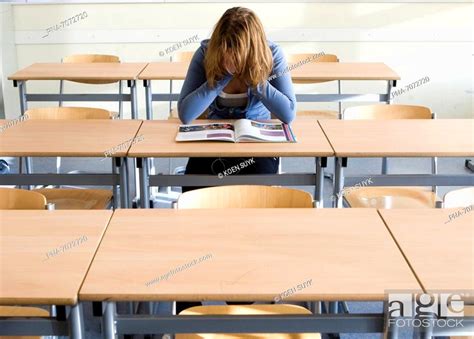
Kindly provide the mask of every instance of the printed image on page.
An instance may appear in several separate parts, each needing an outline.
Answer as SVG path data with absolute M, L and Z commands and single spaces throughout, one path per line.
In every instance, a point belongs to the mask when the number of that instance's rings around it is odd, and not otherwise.
M 180 126 L 178 132 L 177 141 L 207 140 L 211 141 L 214 140 L 223 140 L 234 141 L 234 127 L 232 124 L 224 123 L 217 123 L 213 124 L 202 124 L 184 125 Z
M 257 139 L 266 141 L 271 142 L 287 142 L 288 140 L 287 136 L 283 127 L 281 123 L 265 123 L 247 120 L 240 120 L 235 123 L 236 131 L 238 131 L 237 138 L 239 138 L 239 141 L 244 141 L 248 140 L 251 141 Z

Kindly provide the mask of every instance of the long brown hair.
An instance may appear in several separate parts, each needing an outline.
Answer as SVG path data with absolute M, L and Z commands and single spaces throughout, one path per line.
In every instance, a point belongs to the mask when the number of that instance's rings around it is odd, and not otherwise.
M 205 70 L 208 83 L 211 88 L 215 86 L 216 82 L 228 73 L 224 65 L 225 58 L 231 58 L 231 62 L 235 65 L 236 69 L 234 76 L 241 79 L 250 86 L 255 87 L 257 84 L 262 83 L 268 78 L 273 67 L 273 60 L 272 53 L 268 45 L 262 23 L 253 11 L 249 9 L 241 7 L 235 7 L 227 10 L 220 19 L 215 27 L 209 42 L 204 61 Z

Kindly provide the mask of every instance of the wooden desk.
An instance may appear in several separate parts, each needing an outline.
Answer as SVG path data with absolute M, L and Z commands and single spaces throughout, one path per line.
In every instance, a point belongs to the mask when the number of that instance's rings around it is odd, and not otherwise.
M 344 102 L 348 101 L 369 102 L 373 101 L 378 102 L 389 102 L 390 98 L 390 94 L 392 86 L 396 86 L 396 81 L 400 79 L 399 75 L 389 67 L 383 63 L 368 63 L 360 62 L 350 63 L 315 62 L 308 63 L 291 70 L 291 76 L 294 81 L 318 82 L 323 81 L 340 81 L 345 80 L 374 81 L 378 80 L 387 81 L 388 85 L 388 89 L 387 93 L 379 94 L 352 94 L 346 93 L 324 94 L 319 93 L 301 94 L 296 94 L 297 102 Z M 189 62 L 155 62 L 148 64 L 144 70 L 139 75 L 138 79 L 143 80 L 146 92 L 146 99 L 148 103 L 146 112 L 147 120 L 153 120 L 152 101 L 177 101 L 179 96 L 177 93 L 152 93 L 151 84 L 151 80 L 184 80 L 189 66 Z
M 380 214 L 384 220 L 421 283 L 425 291 L 432 292 L 438 290 L 461 291 L 470 291 L 472 300 L 474 300 L 473 290 L 474 284 L 474 211 L 468 212 L 455 218 L 450 221 L 449 215 L 463 209 L 453 209 L 398 210 L 379 210 Z
M 474 186 L 474 175 L 409 174 L 397 175 L 359 175 L 344 178 L 343 167 L 347 167 L 347 158 L 353 157 L 474 157 L 474 119 L 451 119 L 423 120 L 407 119 L 401 120 L 320 120 L 319 123 L 336 153 L 336 168 L 333 194 L 338 197 L 343 188 L 343 182 L 347 187 L 362 183 L 370 176 L 373 186 Z M 342 198 L 334 199 L 334 206 L 342 206 Z
M 337 156 L 342 157 L 431 157 L 435 156 L 444 157 L 474 156 L 474 119 L 449 119 L 421 120 L 407 119 L 405 120 L 320 120 L 319 123 L 327 136 Z
M 29 101 L 43 101 L 61 102 L 72 101 L 76 102 L 87 101 L 109 101 L 118 102 L 129 101 L 131 104 L 131 115 L 132 119 L 138 119 L 138 108 L 136 84 L 136 80 L 140 72 L 146 67 L 147 63 L 35 63 L 9 76 L 8 79 L 13 81 L 14 86 L 19 88 L 21 114 L 25 113 Z M 119 87 L 118 94 L 100 93 L 68 94 L 61 93 L 57 94 L 31 94 L 26 92 L 26 81 L 31 80 L 62 80 L 85 81 L 90 80 L 115 82 L 119 80 Z M 129 94 L 122 93 L 122 80 L 126 80 L 130 90 Z M 121 105 L 118 113 L 121 113 Z
M 116 210 L 80 292 L 80 300 L 105 301 L 105 338 L 112 338 L 114 323 L 119 334 L 124 325 L 139 331 L 133 333 L 158 333 L 166 328 L 167 333 L 178 333 L 184 329 L 198 333 L 222 332 L 222 318 L 202 319 L 177 317 L 127 316 L 127 324 L 122 324 L 122 318 L 114 313 L 115 301 L 126 300 L 144 301 L 185 300 L 271 301 L 281 293 L 311 279 L 313 283 L 283 300 L 317 300 L 384 300 L 386 289 L 407 289 L 422 291 L 416 279 L 376 211 L 372 209 L 291 209 L 161 210 Z M 338 315 L 336 319 L 311 314 L 297 318 L 280 314 L 277 321 L 270 316 L 256 320 L 248 316 L 225 318 L 227 331 L 231 320 L 234 327 L 245 333 L 243 322 L 253 321 L 252 331 L 267 333 L 275 331 L 280 334 L 289 328 L 297 328 L 303 332 L 334 331 L 347 331 L 374 332 L 383 331 L 383 315 L 366 315 L 357 321 L 345 322 L 350 315 Z M 207 255 L 207 259 L 164 277 L 169 272 Z M 259 330 L 255 330 L 257 320 Z M 133 326 L 134 319 L 139 322 Z
M 0 210 L 0 238 L 1 244 L 0 248 L 2 285 L 0 291 L 0 305 L 54 304 L 59 305 L 74 305 L 77 301 L 77 294 L 104 232 L 112 215 L 111 211 L 102 210 L 88 211 L 70 210 L 66 211 Z M 87 240 L 48 259 L 45 253 L 85 235 Z
M 0 305 L 29 305 L 33 304 L 44 305 L 71 305 L 71 312 L 67 322 L 53 317 L 43 318 L 39 321 L 35 317 L 14 319 L 0 317 L 0 334 L 4 334 L 7 329 L 9 335 L 68 335 L 74 338 L 84 338 L 82 320 L 82 314 L 78 300 L 78 292 L 111 217 L 112 211 L 80 211 L 6 210 L 0 210 L 0 280 Z
M 296 68 L 291 71 L 291 76 L 294 81 L 304 80 L 315 81 L 350 80 L 400 80 L 400 76 L 388 66 L 383 63 L 353 62 L 354 63 L 315 62 L 308 63 Z
M 116 186 L 120 183 L 122 207 L 129 205 L 128 188 L 127 159 L 125 157 L 132 141 L 136 135 L 142 121 L 134 120 L 26 120 L 17 123 L 0 132 L 0 156 L 27 157 L 95 157 L 106 158 L 106 153 L 110 157 L 116 158 L 112 165 L 115 173 L 65 174 L 30 174 L 9 174 L 0 176 L 0 185 L 37 185 L 41 184 L 48 185 L 73 185 Z
M 291 125 L 298 143 L 240 143 L 218 142 L 176 142 L 175 140 L 178 128 L 181 123 L 178 119 L 155 121 L 144 121 L 138 133 L 143 136 L 144 140 L 132 146 L 128 155 L 131 157 L 212 157 L 242 157 L 246 156 L 263 157 L 273 157 L 277 156 L 288 157 L 301 157 L 332 156 L 334 153 L 324 134 L 317 124 L 317 120 L 310 117 L 298 117 Z M 217 120 L 200 120 L 195 123 L 219 122 Z
M 371 209 L 244 209 L 208 210 L 121 210 L 115 212 L 106 235 L 96 256 L 80 293 L 80 299 L 92 301 L 115 300 L 232 300 L 236 301 L 251 300 L 270 301 L 281 292 L 303 281 L 314 279 L 311 286 L 291 296 L 287 300 L 384 300 L 384 290 L 389 289 L 420 289 L 419 285 L 375 210 Z M 150 286 L 145 284 L 177 267 L 207 254 L 212 254 L 211 258 Z M 123 268 L 127 268 L 127 277 L 123 276 Z
M 322 63 L 315 62 L 308 63 L 291 70 L 291 76 L 293 80 L 327 81 L 338 80 L 400 80 L 399 75 L 389 67 L 383 63 L 367 63 L 363 62 L 347 63 Z M 138 77 L 138 79 L 145 80 L 184 80 L 189 66 L 189 62 L 154 62 L 148 64 Z
M 135 120 L 25 120 L 6 129 L 0 133 L 0 155 L 18 157 L 22 156 L 39 157 L 105 157 L 104 152 L 113 148 L 135 137 L 142 122 Z M 122 157 L 126 155 L 129 147 L 123 147 L 113 154 L 114 157 Z
M 23 81 L 32 80 L 105 80 L 109 81 L 130 80 L 136 79 L 140 73 L 147 65 L 147 63 L 35 63 L 16 72 L 8 77 L 9 80 Z
M 138 79 L 143 80 L 184 80 L 190 63 L 188 62 L 152 62 L 147 65 L 138 76 Z
M 131 157 L 143 158 L 139 161 L 141 190 L 141 202 L 149 201 L 149 186 L 195 186 L 239 184 L 255 184 L 301 186 L 306 185 L 315 186 L 314 196 L 317 206 L 322 205 L 323 195 L 323 172 L 321 168 L 325 166 L 322 159 L 333 155 L 333 151 L 324 134 L 317 124 L 316 119 L 309 117 L 299 117 L 291 125 L 298 142 L 294 143 L 240 143 L 218 142 L 176 142 L 175 139 L 180 122 L 176 119 L 165 121 L 144 121 L 138 133 L 143 136 L 143 141 L 132 146 L 128 154 Z M 222 177 L 215 175 L 152 175 L 148 175 L 148 166 L 143 164 L 148 162 L 148 158 L 159 157 L 169 158 L 178 157 L 245 157 L 245 159 L 256 157 L 315 157 L 316 169 L 315 173 L 297 173 L 270 175 L 233 175 Z M 198 123 L 204 123 L 209 121 L 202 120 Z M 149 204 L 142 204 L 146 208 Z

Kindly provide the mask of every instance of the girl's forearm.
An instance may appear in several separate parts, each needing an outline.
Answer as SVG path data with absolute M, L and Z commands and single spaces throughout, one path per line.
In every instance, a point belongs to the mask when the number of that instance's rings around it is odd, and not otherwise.
M 296 114 L 296 99 L 292 92 L 288 95 L 271 85 L 269 81 L 264 84 L 260 84 L 255 88 L 253 88 L 253 92 L 261 101 L 266 108 L 280 120 L 285 123 L 289 123 L 295 118 Z
M 207 81 L 184 97 L 178 100 L 178 112 L 180 120 L 186 125 L 201 115 L 212 103 L 219 94 L 230 81 L 233 77 L 229 75 L 218 81 L 214 88 L 210 88 Z

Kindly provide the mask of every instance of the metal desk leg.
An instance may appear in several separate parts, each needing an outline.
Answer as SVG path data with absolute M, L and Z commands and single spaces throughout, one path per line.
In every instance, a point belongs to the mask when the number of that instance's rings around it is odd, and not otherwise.
M 337 314 L 338 312 L 338 302 L 329 302 L 329 313 L 332 314 Z
M 71 306 L 71 311 L 69 317 L 69 326 L 70 326 L 69 330 L 70 338 L 73 339 L 81 339 L 85 338 L 84 333 L 84 327 L 82 313 L 82 308 L 80 303 L 76 303 L 78 304 Z
M 347 167 L 347 158 L 336 157 L 335 178 L 334 182 L 333 195 L 333 208 L 338 208 L 342 207 L 342 192 L 344 185 L 343 167 Z
M 118 207 L 119 187 L 117 185 L 113 185 L 113 208 L 114 210 L 118 208 Z M 117 164 L 114 157 L 112 160 L 112 173 L 114 174 L 118 174 L 119 172 L 119 163 L 117 166 Z
M 315 157 L 316 176 L 315 191 L 314 197 L 315 201 L 315 207 L 319 208 L 323 208 L 324 206 L 324 198 L 323 194 L 324 188 L 324 172 L 323 168 L 325 168 L 327 164 L 327 160 L 326 156 L 321 158 L 317 157 L 316 159 Z
M 471 171 L 472 172 L 474 172 L 474 165 L 472 161 L 473 160 L 467 159 L 465 161 L 465 167 Z
M 396 84 L 396 82 L 391 80 L 388 80 L 387 83 L 387 97 L 386 104 L 391 104 L 391 93 L 392 85 L 395 86 Z M 383 159 L 382 157 L 382 167 L 381 174 L 385 175 L 388 171 L 388 160 L 385 156 Z
M 414 325 L 416 321 L 417 323 L 416 327 L 415 325 L 414 328 L 414 333 L 413 337 L 415 338 L 424 339 L 431 339 L 433 335 L 433 331 L 432 322 L 436 320 L 436 317 L 430 316 L 423 317 L 415 316 L 413 319 Z M 422 322 L 425 321 L 428 320 L 428 326 L 425 326 L 426 322 Z
M 14 81 L 14 87 L 18 87 L 19 91 L 20 107 L 20 112 L 22 116 L 24 115 L 28 108 L 27 100 L 26 95 L 26 81 Z M 25 157 L 25 169 L 27 174 L 30 174 L 32 169 L 31 166 L 31 158 L 29 157 Z M 20 161 L 20 169 L 19 173 L 23 173 L 23 170 Z
M 438 159 L 437 157 L 433 157 L 431 161 L 432 174 L 437 174 L 438 172 Z M 432 193 L 433 191 L 436 196 L 438 192 L 438 189 L 436 185 L 434 186 L 432 186 Z
M 136 80 L 128 80 L 127 83 L 130 88 L 130 92 L 131 114 L 131 119 L 138 119 L 138 106 L 137 95 Z M 135 186 L 130 186 L 130 191 L 132 191 L 132 188 L 135 187 L 135 192 L 138 196 L 139 192 L 139 186 L 137 180 L 137 172 L 135 171 L 136 167 L 135 160 L 133 160 L 132 163 L 133 166 L 131 168 L 135 170 L 130 170 L 130 176 L 131 184 Z
M 148 162 L 148 158 L 137 158 L 137 165 L 139 169 L 140 192 L 140 202 L 141 208 L 149 208 L 149 176 L 148 169 L 149 167 Z
M 127 83 L 130 88 L 130 93 L 131 113 L 131 119 L 137 119 L 138 115 L 137 96 L 136 81 L 134 80 L 128 80 Z
M 105 309 L 103 319 L 103 326 L 102 326 L 104 334 L 104 338 L 107 339 L 115 339 L 117 338 L 116 331 L 116 325 L 115 321 L 116 311 L 116 306 L 115 302 L 106 302 L 105 305 Z
M 143 84 L 145 88 L 146 111 L 146 119 L 148 120 L 152 120 L 153 118 L 152 96 L 152 91 L 151 80 L 145 80 L 144 79 Z
M 125 158 L 115 158 L 119 161 L 120 167 L 120 188 L 121 204 L 121 208 L 129 208 L 129 190 L 128 183 L 128 167 L 127 158 L 123 157 Z
M 386 175 L 388 171 L 388 158 L 384 157 L 382 159 L 382 167 L 381 174 Z
M 151 80 L 145 80 L 144 79 L 143 84 L 145 88 L 145 92 L 146 114 L 146 119 L 149 120 L 153 120 L 153 103 L 152 84 Z M 154 159 L 150 159 L 148 162 L 149 168 L 148 172 L 151 173 L 155 173 L 154 168 Z M 149 191 L 146 192 L 149 194 Z M 171 101 L 170 104 L 171 106 Z

